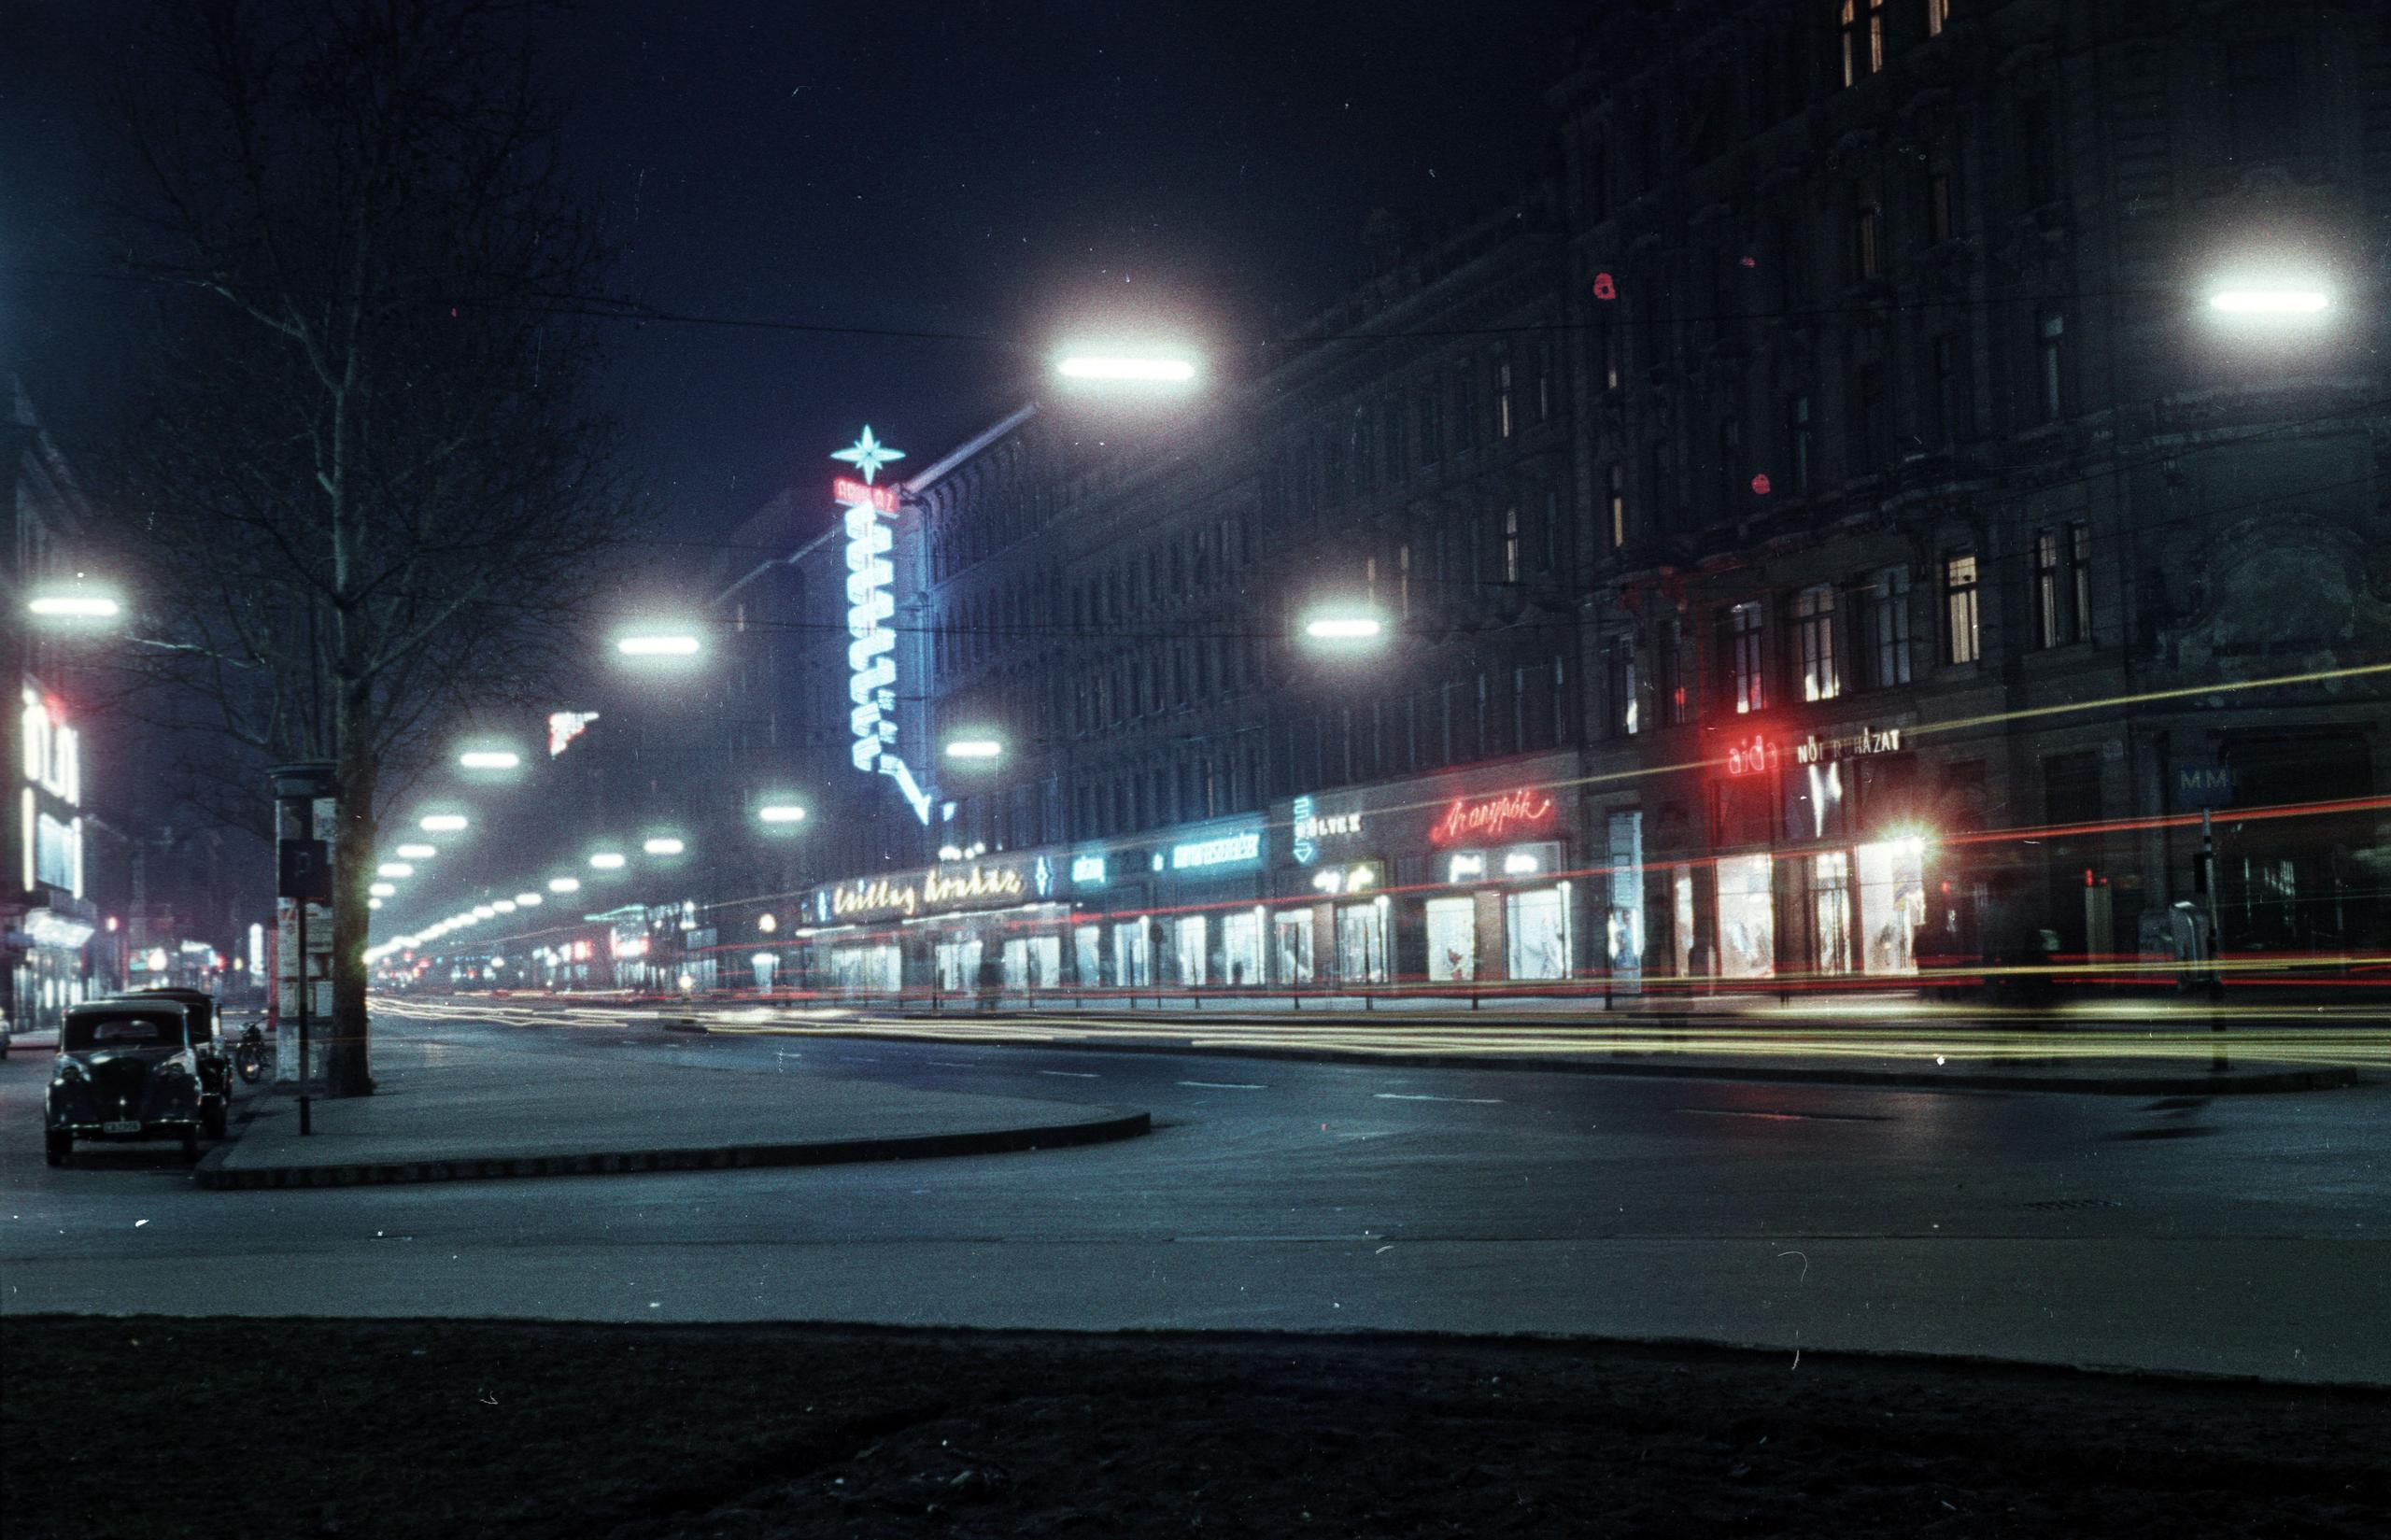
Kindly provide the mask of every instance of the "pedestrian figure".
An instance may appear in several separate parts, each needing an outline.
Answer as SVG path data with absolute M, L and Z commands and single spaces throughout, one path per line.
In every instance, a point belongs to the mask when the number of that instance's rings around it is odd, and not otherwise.
M 992 1011 L 997 1008 L 1002 988 L 1003 973 L 1000 959 L 983 953 L 976 976 L 979 1009 L 983 1011 Z

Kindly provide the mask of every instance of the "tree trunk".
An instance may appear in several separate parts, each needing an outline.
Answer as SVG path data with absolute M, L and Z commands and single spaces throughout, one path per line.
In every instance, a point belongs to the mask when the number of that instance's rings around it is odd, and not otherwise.
M 338 804 L 334 861 L 337 886 L 333 907 L 332 1016 L 327 1069 L 331 1095 L 369 1095 L 375 1087 L 370 1069 L 365 953 L 370 925 L 369 890 L 375 872 L 377 827 L 374 806 L 378 784 L 378 765 L 371 748 L 371 718 L 363 689 L 352 687 L 341 691 L 334 776 Z

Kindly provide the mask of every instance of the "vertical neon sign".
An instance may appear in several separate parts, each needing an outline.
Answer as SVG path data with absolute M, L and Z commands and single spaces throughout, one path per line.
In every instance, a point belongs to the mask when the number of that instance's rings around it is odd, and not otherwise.
M 844 510 L 850 638 L 851 757 L 856 770 L 890 776 L 924 825 L 929 821 L 929 796 L 895 749 L 898 730 L 894 717 L 897 674 L 894 654 L 893 540 L 889 524 L 901 506 L 897 487 L 873 485 L 879 469 L 905 455 L 880 443 L 867 425 L 856 444 L 830 456 L 854 465 L 863 479 L 835 479 L 832 492 Z

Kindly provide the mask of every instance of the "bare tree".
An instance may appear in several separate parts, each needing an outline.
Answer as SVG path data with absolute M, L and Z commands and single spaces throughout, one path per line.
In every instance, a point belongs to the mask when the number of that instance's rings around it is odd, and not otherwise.
M 168 0 L 145 32 L 126 107 L 136 170 L 122 202 L 124 257 L 156 285 L 155 326 L 114 489 L 146 559 L 144 607 L 163 634 L 137 655 L 167 684 L 204 701 L 235 764 L 329 758 L 341 797 L 330 1081 L 336 1095 L 369 1092 L 364 952 L 379 813 L 427 760 L 429 744 L 466 713 L 531 697 L 586 639 L 586 605 L 635 527 L 613 419 L 590 403 L 600 355 L 587 316 L 606 261 L 592 223 L 576 210 L 553 161 L 556 125 L 534 93 L 522 7 L 486 0 L 347 0 L 268 7 L 226 0 Z

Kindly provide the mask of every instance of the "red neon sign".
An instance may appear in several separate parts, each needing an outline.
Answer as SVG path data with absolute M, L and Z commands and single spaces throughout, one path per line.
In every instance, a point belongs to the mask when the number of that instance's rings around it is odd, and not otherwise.
M 898 487 L 871 485 L 848 477 L 834 478 L 832 490 L 835 501 L 851 505 L 868 505 L 884 514 L 895 516 L 899 510 L 899 495 Z
M 1726 771 L 1732 777 L 1771 772 L 1782 767 L 1782 746 L 1769 741 L 1764 735 L 1756 734 L 1750 741 L 1730 745 L 1725 760 Z
M 1431 842 L 1439 846 L 1476 841 L 1497 841 L 1517 829 L 1524 831 L 1543 828 L 1551 824 L 1556 807 L 1551 798 L 1537 787 L 1525 787 L 1473 801 L 1457 798 L 1430 829 Z

